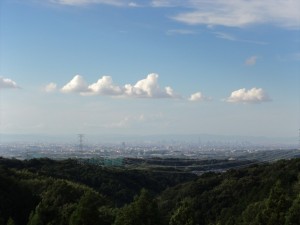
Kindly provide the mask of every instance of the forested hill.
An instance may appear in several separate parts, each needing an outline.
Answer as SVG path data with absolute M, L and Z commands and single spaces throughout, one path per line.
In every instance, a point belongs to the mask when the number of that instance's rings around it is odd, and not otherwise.
M 189 173 L 156 172 L 149 170 L 128 170 L 124 168 L 105 168 L 98 166 L 80 164 L 75 160 L 56 161 L 48 159 L 36 159 L 24 161 L 0 158 L 0 225 L 14 224 L 19 225 L 50 225 L 54 224 L 87 225 L 111 225 L 227 225 L 300 225 L 300 159 L 281 161 L 272 164 L 256 165 L 247 168 L 236 170 L 230 170 L 224 173 L 206 173 L 199 177 Z

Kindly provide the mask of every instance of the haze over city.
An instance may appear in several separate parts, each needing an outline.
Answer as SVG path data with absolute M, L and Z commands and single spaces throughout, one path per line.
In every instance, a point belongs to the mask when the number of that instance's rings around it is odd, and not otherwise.
M 8 135 L 28 135 L 61 136 L 70 135 L 76 139 L 75 135 L 81 133 L 89 135 L 182 135 L 199 134 L 276 138 L 283 138 L 293 144 L 298 142 L 300 93 L 299 87 L 300 61 L 300 0 L 252 1 L 239 0 L 235 1 L 169 0 L 130 1 L 124 0 L 47 0 L 43 1 L 29 0 L 3 0 L 0 4 L 0 78 L 0 133 L 4 137 Z

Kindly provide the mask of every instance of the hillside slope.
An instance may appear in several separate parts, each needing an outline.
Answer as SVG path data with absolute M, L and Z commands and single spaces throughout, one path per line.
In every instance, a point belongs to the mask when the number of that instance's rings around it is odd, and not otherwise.
M 124 168 L 105 168 L 97 166 L 79 164 L 74 160 L 56 161 L 48 159 L 38 159 L 23 161 L 0 158 L 0 225 L 12 224 L 21 225 L 66 224 L 79 224 L 150 225 L 239 225 L 299 225 L 300 217 L 300 159 L 279 161 L 273 164 L 253 165 L 247 168 L 236 170 L 230 170 L 224 173 L 206 173 L 199 177 L 191 174 L 163 172 L 159 173 L 148 170 L 128 170 Z

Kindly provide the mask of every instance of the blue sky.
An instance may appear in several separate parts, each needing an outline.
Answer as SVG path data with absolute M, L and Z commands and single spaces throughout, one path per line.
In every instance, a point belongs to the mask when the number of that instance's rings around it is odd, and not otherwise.
M 158 0 L 138 1 L 116 0 L 2 0 L 1 4 L 0 51 L 1 134 L 43 134 L 52 135 L 84 133 L 96 135 L 109 134 L 127 134 L 138 135 L 161 134 L 206 134 L 281 137 L 297 137 L 299 127 L 300 81 L 300 2 L 296 0 L 247 1 L 243 0 L 230 1 L 222 0 L 211 1 L 199 0 Z

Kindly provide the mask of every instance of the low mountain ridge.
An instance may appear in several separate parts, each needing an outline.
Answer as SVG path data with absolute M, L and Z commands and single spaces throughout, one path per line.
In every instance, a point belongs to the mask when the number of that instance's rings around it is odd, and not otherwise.
M 179 173 L 175 171 L 163 171 L 159 172 L 145 169 L 108 168 L 94 165 L 82 164 L 75 160 L 68 160 L 58 161 L 47 159 L 18 160 L 0 158 L 0 225 L 12 224 L 21 225 L 66 224 L 98 224 L 117 225 L 121 224 L 134 225 L 232 225 L 298 225 L 300 220 L 300 159 L 283 160 L 270 164 L 253 164 L 246 168 L 229 170 L 223 173 L 208 172 L 198 177 L 190 173 Z

